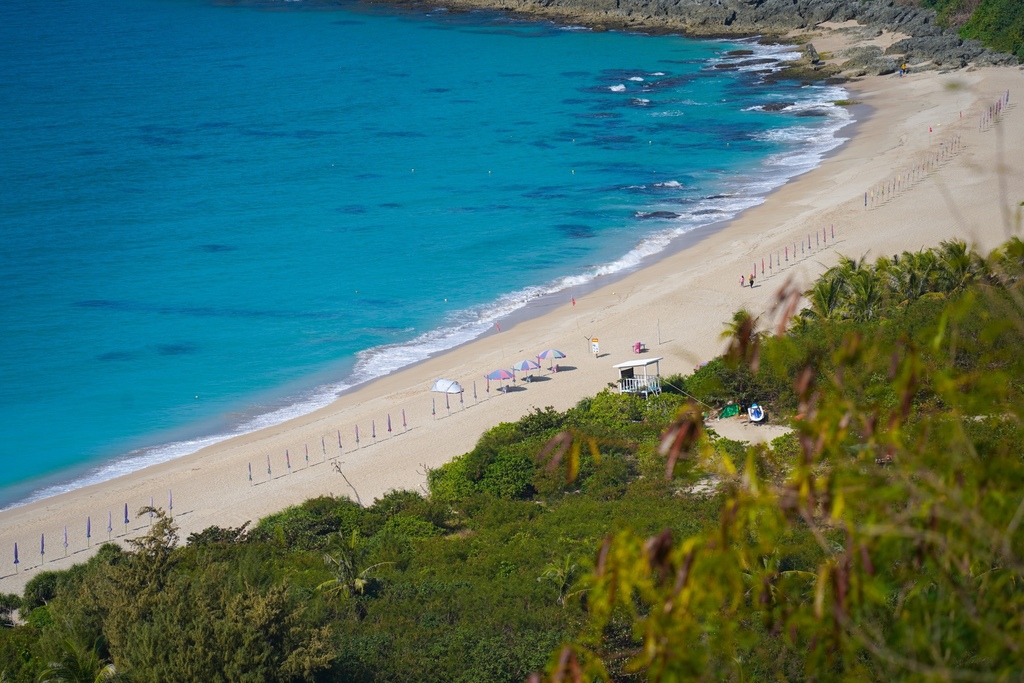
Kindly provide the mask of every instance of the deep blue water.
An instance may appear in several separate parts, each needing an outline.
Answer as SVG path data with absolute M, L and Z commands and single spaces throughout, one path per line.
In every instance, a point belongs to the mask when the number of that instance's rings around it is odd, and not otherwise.
M 833 146 L 848 115 L 828 103 L 843 96 L 841 89 L 761 84 L 762 63 L 721 68 L 753 57 L 726 55 L 730 49 L 754 49 L 757 57 L 782 55 L 785 48 L 590 31 L 514 21 L 491 14 L 410 13 L 355 5 L 327 10 L 290 3 L 226 7 L 190 0 L 95 0 L 91 2 L 12 0 L 0 25 L 0 322 L 5 344 L 0 359 L 0 505 L 52 493 L 189 452 L 223 435 L 252 429 L 321 406 L 339 391 L 475 337 L 530 298 L 634 267 L 688 230 L 753 206 L 788 177 L 809 169 Z M 796 102 L 783 112 L 762 111 L 765 102 Z

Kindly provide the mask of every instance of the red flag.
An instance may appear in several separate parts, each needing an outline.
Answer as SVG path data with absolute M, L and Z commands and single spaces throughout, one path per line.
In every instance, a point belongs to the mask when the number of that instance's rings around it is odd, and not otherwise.
M 500 332 L 500 325 L 497 323 L 495 324 L 498 332 Z

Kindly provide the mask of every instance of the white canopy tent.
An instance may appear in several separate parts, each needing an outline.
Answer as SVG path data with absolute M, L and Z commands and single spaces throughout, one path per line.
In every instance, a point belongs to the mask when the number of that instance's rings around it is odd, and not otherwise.
M 464 390 L 461 385 L 457 381 L 445 379 L 436 379 L 431 388 L 432 392 L 451 394 L 461 394 Z

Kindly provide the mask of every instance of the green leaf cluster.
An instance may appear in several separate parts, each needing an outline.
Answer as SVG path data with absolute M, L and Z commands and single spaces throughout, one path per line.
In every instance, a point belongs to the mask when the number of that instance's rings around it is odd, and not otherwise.
M 939 21 L 944 24 L 959 27 L 961 37 L 976 39 L 994 50 L 1015 55 L 1020 61 L 1024 63 L 1024 8 L 1018 0 L 980 0 L 980 2 L 967 0 L 923 0 L 922 5 L 937 10 Z

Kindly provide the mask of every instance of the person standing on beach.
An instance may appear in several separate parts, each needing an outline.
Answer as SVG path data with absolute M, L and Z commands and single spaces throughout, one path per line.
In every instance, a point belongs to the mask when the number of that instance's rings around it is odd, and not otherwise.
M 752 273 L 749 278 L 749 284 L 750 288 L 754 288 L 755 274 Z
M 745 285 L 745 276 L 741 274 L 741 278 L 740 281 L 741 287 L 744 287 Z

